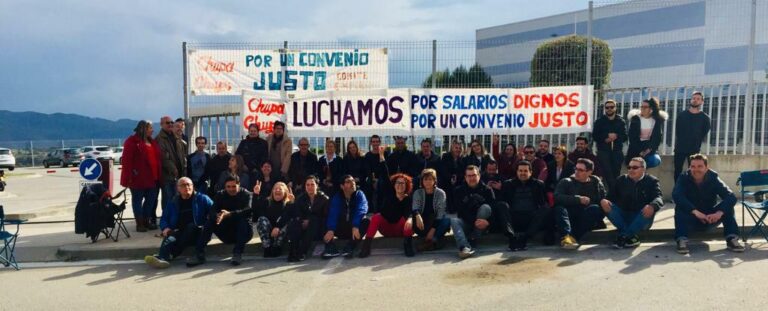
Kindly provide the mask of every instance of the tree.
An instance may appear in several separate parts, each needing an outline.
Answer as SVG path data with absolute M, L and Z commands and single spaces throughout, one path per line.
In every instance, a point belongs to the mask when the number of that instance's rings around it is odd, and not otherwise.
M 432 74 L 423 82 L 422 87 L 427 88 L 432 88 L 432 79 L 435 78 L 435 88 L 491 88 L 493 87 L 491 78 L 479 64 L 475 64 L 467 70 L 462 64 L 451 72 L 447 67 L 444 71 L 439 71 Z
M 587 37 L 572 35 L 544 42 L 538 47 L 531 63 L 531 75 L 530 80 L 531 86 L 583 85 L 586 78 L 586 67 Z M 609 85 L 612 60 L 612 54 L 610 48 L 606 42 L 596 38 L 592 38 L 592 72 L 591 83 L 597 91 Z

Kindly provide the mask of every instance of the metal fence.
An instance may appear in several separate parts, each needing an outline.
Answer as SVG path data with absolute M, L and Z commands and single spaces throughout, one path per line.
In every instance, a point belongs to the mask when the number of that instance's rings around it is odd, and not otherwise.
M 114 147 L 123 146 L 123 142 L 125 138 L 114 138 L 110 139 L 85 139 L 63 140 L 43 140 L 21 141 L 0 141 L 0 148 L 10 148 L 16 160 L 16 166 L 21 167 L 42 166 L 46 157 L 50 152 L 60 148 L 77 148 L 85 146 L 107 146 Z

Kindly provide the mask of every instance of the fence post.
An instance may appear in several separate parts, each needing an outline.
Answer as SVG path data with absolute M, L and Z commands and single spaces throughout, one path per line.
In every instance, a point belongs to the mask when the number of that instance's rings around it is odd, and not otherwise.
M 35 161 L 34 152 L 33 141 L 30 141 L 30 149 L 31 163 L 31 167 L 35 167 Z
M 742 146 L 742 154 L 746 155 L 746 148 L 747 144 L 752 145 L 751 150 L 751 154 L 754 154 L 754 144 L 752 144 L 754 137 L 751 126 L 754 121 L 752 116 L 754 93 L 754 62 L 756 26 L 756 0 L 751 0 L 751 7 L 750 32 L 750 38 L 747 61 L 747 69 L 748 81 L 745 99 L 743 132 L 744 131 Z
M 586 63 L 586 84 L 587 86 L 591 84 L 592 56 L 592 33 L 593 11 L 593 1 L 589 1 L 588 17 L 587 26 L 587 40 Z
M 187 42 L 182 42 L 183 62 L 183 99 L 184 119 L 187 126 L 185 128 L 185 135 L 189 136 L 190 132 L 189 123 L 188 121 L 190 112 L 189 108 L 188 87 L 188 71 L 187 46 Z

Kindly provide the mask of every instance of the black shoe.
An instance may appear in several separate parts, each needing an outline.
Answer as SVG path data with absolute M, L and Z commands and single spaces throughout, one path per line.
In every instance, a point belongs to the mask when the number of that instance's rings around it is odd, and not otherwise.
M 597 230 L 606 229 L 607 227 L 607 226 L 603 220 L 597 220 L 593 226 L 593 230 Z
M 325 244 L 325 248 L 323 253 L 321 257 L 323 259 L 329 259 L 340 256 L 341 254 L 338 250 L 335 245 L 336 244 L 332 242 L 330 243 Z
M 371 252 L 372 244 L 372 240 L 371 238 L 367 238 L 363 240 L 362 244 L 361 249 L 358 255 L 359 258 L 365 258 L 369 256 Z
M 342 249 L 341 256 L 350 259 L 354 257 L 354 251 L 356 247 L 356 243 L 351 241 Z
M 187 260 L 186 265 L 189 268 L 204 264 L 206 261 L 206 257 L 205 259 L 204 255 L 198 255 L 194 257 Z
M 242 254 L 241 254 L 237 253 L 239 254 L 234 254 L 231 260 L 231 265 L 234 266 L 238 266 L 241 264 L 242 260 Z
M 527 236 L 522 236 L 517 239 L 517 249 L 516 247 L 515 251 L 523 251 L 527 250 Z
M 404 252 L 406 257 L 411 257 L 415 256 L 415 251 L 413 245 L 413 238 L 411 237 L 405 237 L 404 240 Z
M 621 249 L 625 247 L 626 245 L 627 238 L 624 237 L 624 236 L 618 235 L 612 244 L 612 247 L 615 249 Z
M 268 258 L 275 258 L 280 256 L 281 254 L 281 248 L 277 246 L 271 246 L 270 249 Z
M 635 248 L 637 247 L 642 243 L 637 235 L 634 235 L 625 239 L 625 243 L 624 247 L 627 248 Z
M 688 240 L 686 239 L 681 239 L 677 241 L 677 246 L 676 251 L 680 254 L 684 254 L 682 255 L 689 254 L 690 251 L 688 245 Z

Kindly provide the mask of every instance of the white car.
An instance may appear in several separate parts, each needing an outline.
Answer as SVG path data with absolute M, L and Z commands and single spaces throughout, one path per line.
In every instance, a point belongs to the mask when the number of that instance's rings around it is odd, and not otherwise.
M 114 153 L 112 148 L 108 146 L 85 146 L 81 148 L 84 154 L 86 159 L 90 159 L 105 160 L 114 159 Z
M 16 161 L 14 156 L 11 150 L 6 148 L 0 148 L 0 168 L 6 168 L 12 171 L 14 170 L 16 165 Z
M 113 154 L 114 156 L 114 162 L 117 163 L 121 163 L 123 150 L 123 147 L 116 147 L 112 150 L 114 150 Z

